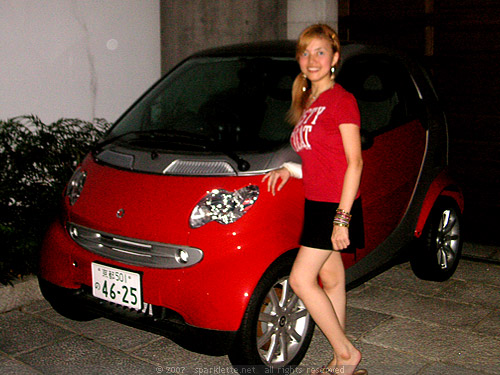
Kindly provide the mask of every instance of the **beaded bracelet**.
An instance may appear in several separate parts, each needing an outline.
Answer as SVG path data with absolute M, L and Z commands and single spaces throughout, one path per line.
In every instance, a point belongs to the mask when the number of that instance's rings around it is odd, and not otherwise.
M 341 209 L 337 209 L 336 212 L 333 222 L 334 225 L 349 228 L 349 224 L 352 217 L 352 215 L 346 211 Z
M 333 222 L 334 226 L 344 227 L 349 228 L 349 224 L 344 223 L 340 223 L 335 221 Z
M 346 216 L 350 218 L 353 216 L 348 212 L 342 209 L 338 208 L 336 209 L 336 213 L 341 215 Z

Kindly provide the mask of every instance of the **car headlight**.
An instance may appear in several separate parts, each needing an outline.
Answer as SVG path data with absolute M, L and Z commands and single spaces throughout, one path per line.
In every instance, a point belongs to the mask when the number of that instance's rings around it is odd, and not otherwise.
M 241 189 L 231 192 L 224 190 L 215 189 L 208 193 L 194 208 L 189 219 L 189 223 L 192 228 L 198 228 L 212 221 L 216 221 L 222 224 L 229 224 L 234 222 L 241 218 L 252 206 L 256 201 L 259 195 L 259 188 L 255 185 L 250 185 Z
M 70 205 L 74 205 L 80 196 L 83 189 L 87 174 L 79 166 L 69 181 L 67 187 L 66 192 L 66 196 L 68 196 Z

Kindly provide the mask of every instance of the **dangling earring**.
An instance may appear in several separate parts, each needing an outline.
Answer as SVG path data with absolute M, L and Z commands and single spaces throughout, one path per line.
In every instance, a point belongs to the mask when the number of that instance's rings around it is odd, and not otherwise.
M 302 74 L 302 76 L 304 80 L 304 87 L 303 85 L 302 90 L 303 92 L 307 91 L 307 78 L 306 74 Z
M 331 74 L 330 79 L 333 80 L 334 80 L 335 67 L 333 65 L 331 68 Z

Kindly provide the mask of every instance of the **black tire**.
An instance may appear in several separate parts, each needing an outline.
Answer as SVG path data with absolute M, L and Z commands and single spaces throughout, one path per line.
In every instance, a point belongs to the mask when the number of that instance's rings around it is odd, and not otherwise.
M 242 373 L 263 373 L 268 374 L 292 369 L 299 365 L 309 346 L 314 330 L 315 324 L 302 302 L 295 294 L 289 285 L 288 278 L 293 261 L 293 257 L 285 256 L 274 262 L 264 274 L 251 297 L 235 342 L 229 354 L 229 358 L 234 367 Z
M 417 246 L 411 251 L 410 262 L 414 274 L 421 279 L 435 281 L 444 281 L 449 279 L 455 271 L 458 265 L 462 249 L 462 239 L 461 226 L 462 222 L 461 213 L 455 201 L 451 198 L 441 197 L 436 202 L 425 225 L 421 238 L 416 241 Z
M 39 286 L 43 296 L 50 304 L 55 311 L 66 318 L 77 321 L 89 321 L 100 317 L 98 315 L 87 311 L 85 307 L 73 301 L 75 296 L 73 291 L 67 291 L 62 288 L 57 287 L 51 284 L 39 277 Z

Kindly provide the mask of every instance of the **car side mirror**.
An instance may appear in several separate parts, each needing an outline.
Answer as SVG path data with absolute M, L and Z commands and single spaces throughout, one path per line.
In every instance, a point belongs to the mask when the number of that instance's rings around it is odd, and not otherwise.
M 373 145 L 374 139 L 373 135 L 368 132 L 367 131 L 362 129 L 360 133 L 361 135 L 361 142 L 362 150 L 366 150 L 372 147 Z

